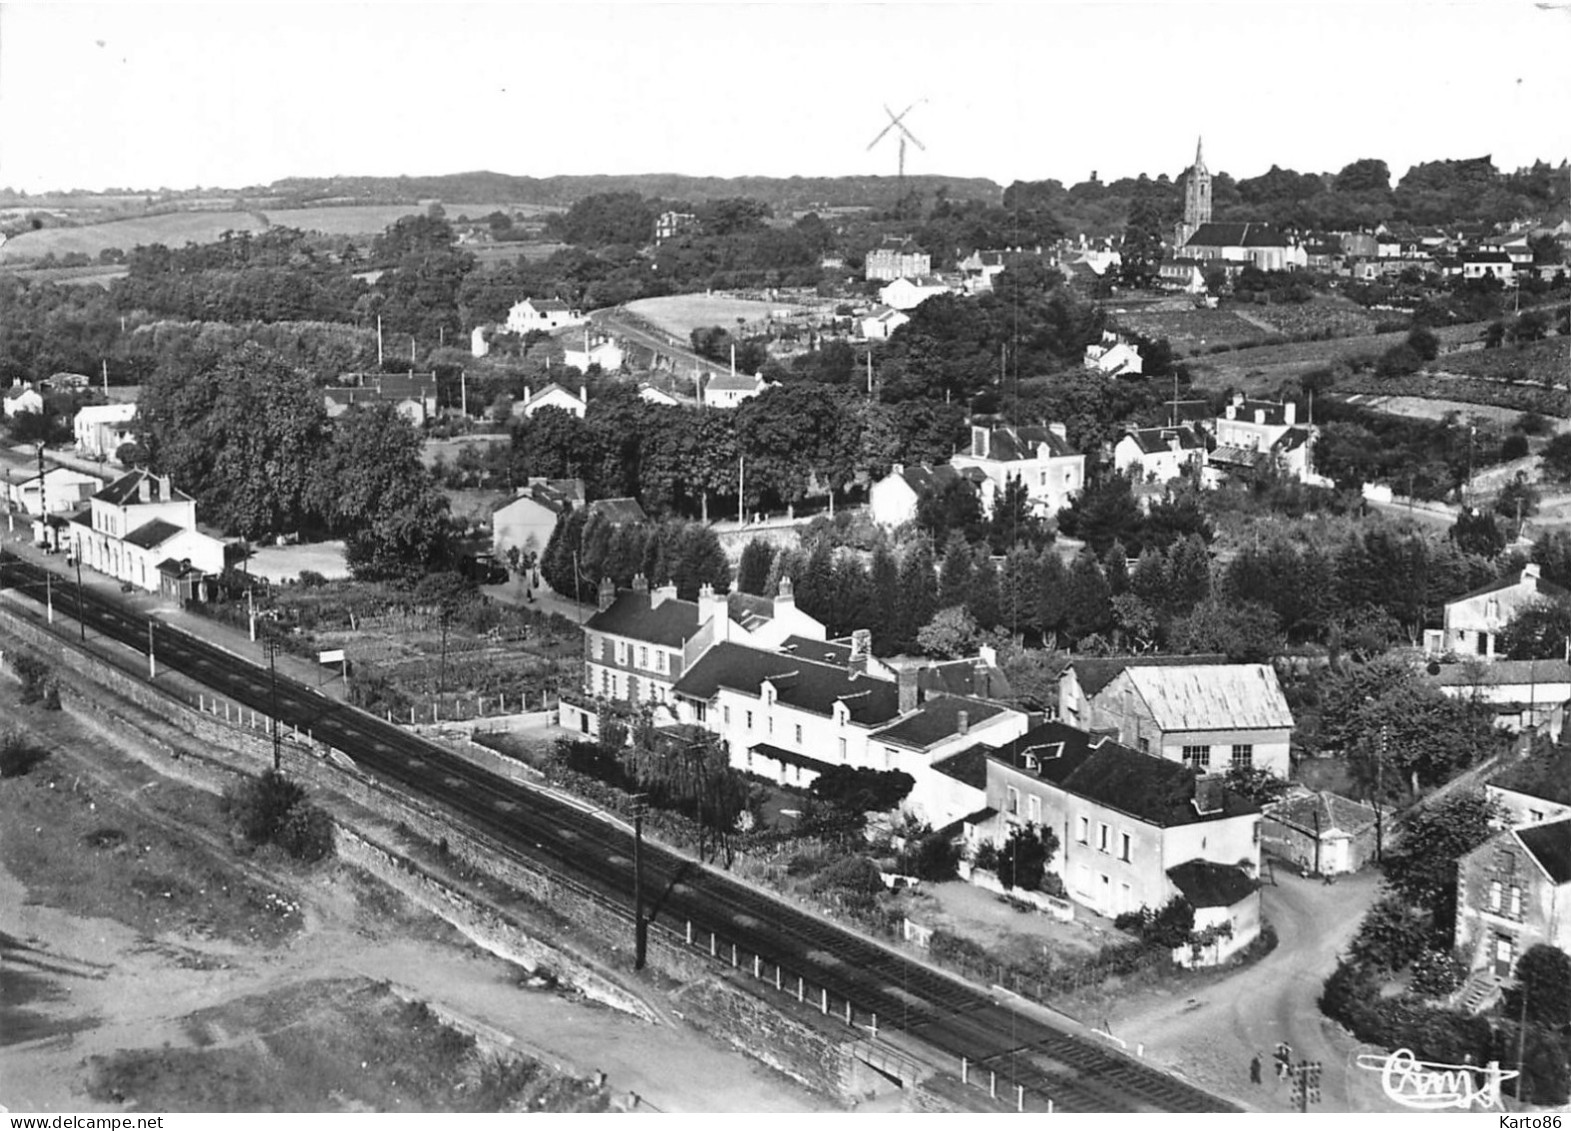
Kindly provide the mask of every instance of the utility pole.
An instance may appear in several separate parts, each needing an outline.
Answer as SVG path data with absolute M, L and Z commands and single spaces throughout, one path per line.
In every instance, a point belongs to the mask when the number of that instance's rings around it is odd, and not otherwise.
M 643 794 L 633 796 L 634 806 L 634 903 L 635 925 L 635 970 L 643 969 L 646 962 L 647 940 L 647 924 L 644 917 L 643 905 L 642 825 L 644 812 Z
M 46 568 L 45 572 L 46 588 L 46 622 L 53 625 L 54 615 L 52 597 L 52 571 Z
M 80 640 L 85 643 L 85 612 L 81 566 L 80 543 L 75 548 L 73 555 L 77 578 L 77 616 L 79 623 Z
M 380 369 L 383 363 L 383 347 L 382 320 L 380 314 L 377 317 L 377 344 L 378 368 Z
M 148 650 L 149 680 L 156 680 L 156 664 L 154 646 L 154 620 L 149 616 L 148 623 Z
M 281 739 L 278 708 L 276 665 L 276 639 L 269 635 L 267 640 L 269 659 L 271 714 L 271 731 L 273 750 L 273 769 L 275 774 L 281 772 Z
M 745 526 L 744 502 L 745 494 L 745 456 L 739 455 L 738 463 L 739 467 L 738 526 Z

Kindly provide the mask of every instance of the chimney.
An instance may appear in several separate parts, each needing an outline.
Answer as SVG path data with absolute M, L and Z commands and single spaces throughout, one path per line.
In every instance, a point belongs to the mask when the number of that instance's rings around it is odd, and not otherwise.
M 1283 419 L 1286 424 L 1291 425 L 1296 424 L 1296 403 L 1289 401 L 1284 403 L 1283 408 Z
M 580 400 L 587 406 L 587 387 L 581 384 L 580 391 Z
M 1541 578 L 1541 566 L 1537 563 L 1529 563 L 1522 568 L 1521 577 L 1524 580 L 1530 579 L 1537 580 Z
M 610 607 L 616 597 L 616 587 L 609 577 L 604 577 L 600 584 L 597 597 L 597 608 L 602 611 Z
M 990 432 L 986 427 L 973 425 L 972 430 L 972 457 L 989 458 Z
M 957 733 L 964 735 L 968 734 L 969 730 L 969 711 L 962 709 L 957 712 L 957 719 L 956 723 Z
M 713 623 L 713 639 L 717 642 L 727 641 L 729 634 L 729 612 L 725 596 L 717 596 L 712 585 L 706 582 L 700 589 L 698 599 L 699 612 L 698 616 L 700 629 L 706 623 Z
M 144 473 L 138 484 L 138 499 L 142 502 L 147 502 L 151 500 L 151 487 L 152 477 Z
M 527 404 L 531 399 L 532 396 L 531 391 L 531 387 L 525 384 L 524 391 L 523 403 Z
M 897 704 L 899 713 L 903 715 L 916 710 L 918 705 L 918 673 L 915 667 L 906 667 L 897 671 Z
M 646 595 L 650 592 L 647 580 L 643 573 L 636 573 L 633 578 L 631 585 L 634 592 L 642 595 Z
M 1067 442 L 1067 425 L 1063 422 L 1050 422 L 1047 426 L 1050 433 Z
M 848 676 L 853 679 L 866 674 L 870 655 L 870 630 L 864 629 L 853 630 L 847 665 Z
M 673 581 L 652 590 L 650 606 L 651 610 L 667 600 L 676 600 L 676 587 Z
M 1225 804 L 1225 779 L 1221 774 L 1198 775 L 1195 780 L 1195 793 L 1193 803 L 1197 813 L 1203 816 L 1212 816 L 1222 812 Z
M 790 576 L 782 576 L 778 584 L 777 593 L 774 602 L 777 614 L 781 608 L 795 608 L 794 588 Z
M 1254 414 L 1256 424 L 1265 424 L 1265 410 L 1257 408 Z
M 997 652 L 995 646 L 984 644 L 979 647 L 979 660 L 985 663 L 991 668 L 997 666 Z

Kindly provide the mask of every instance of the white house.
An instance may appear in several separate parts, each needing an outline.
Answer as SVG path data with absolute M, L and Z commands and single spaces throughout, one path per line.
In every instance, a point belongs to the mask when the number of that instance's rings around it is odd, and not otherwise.
M 1521 609 L 1536 602 L 1566 600 L 1571 594 L 1564 588 L 1542 578 L 1540 565 L 1531 562 L 1518 571 L 1446 603 L 1444 607 L 1442 630 L 1425 630 L 1425 648 L 1432 655 L 1449 653 L 1495 660 L 1497 636 Z
M 6 417 L 14 416 L 20 413 L 43 413 L 44 403 L 41 393 L 30 384 L 18 381 L 0 397 L 0 409 Z
M 53 467 L 44 472 L 42 479 L 36 474 L 29 478 L 8 485 L 8 495 L 11 508 L 36 517 L 46 512 L 53 514 L 74 511 L 103 487 L 103 480 L 64 467 Z
M 1449 697 L 1479 702 L 1492 707 L 1496 725 L 1509 732 L 1546 731 L 1554 742 L 1559 742 L 1567 703 L 1571 701 L 1571 664 L 1562 659 L 1480 661 L 1475 655 L 1466 662 L 1440 665 L 1432 677 L 1441 692 Z
M 72 421 L 77 453 L 88 458 L 113 457 L 119 447 L 135 439 L 135 433 L 131 426 L 137 411 L 135 403 L 83 406 Z
M 910 321 L 909 316 L 899 310 L 887 306 L 878 308 L 862 319 L 860 324 L 863 337 L 869 340 L 887 340 L 897 329 Z
M 505 328 L 508 332 L 522 335 L 532 332 L 548 332 L 585 323 L 589 320 L 581 311 L 557 299 L 526 299 L 511 307 L 505 322 Z
M 1463 278 L 1470 280 L 1494 278 L 1506 285 L 1513 285 L 1515 266 L 1509 254 L 1503 251 L 1472 251 L 1459 253 L 1458 260 Z
M 519 490 L 515 498 L 499 506 L 492 514 L 492 552 L 500 560 L 507 560 L 508 551 L 516 548 L 523 554 L 543 554 L 560 516 L 569 509 L 582 506 L 585 500 L 583 482 L 576 479 L 556 480 L 532 479 L 529 484 Z
M 564 365 L 586 374 L 591 366 L 597 365 L 606 373 L 619 371 L 624 364 L 625 356 L 623 349 L 610 338 L 592 341 L 587 331 L 581 347 L 577 345 L 566 346 L 564 350 Z
M 902 278 L 925 276 L 931 272 L 931 258 L 929 254 L 920 250 L 911 240 L 894 237 L 885 237 L 880 247 L 870 250 L 865 261 L 865 280 L 891 281 Z
M 703 406 L 711 408 L 733 408 L 745 400 L 760 395 L 770 384 L 760 375 L 751 376 L 724 372 L 710 376 L 703 386 Z
M 556 408 L 582 419 L 587 409 L 587 390 L 581 386 L 577 396 L 557 383 L 553 382 L 533 393 L 526 385 L 523 399 L 514 403 L 511 415 L 529 418 L 544 408 Z
M 73 554 L 85 565 L 138 588 L 183 600 L 200 599 L 203 580 L 219 576 L 226 566 L 225 543 L 197 530 L 194 499 L 173 488 L 169 479 L 140 469 L 131 471 L 90 498 L 89 508 L 69 520 Z
M 951 482 L 966 481 L 974 492 L 978 476 L 964 476 L 950 464 L 907 466 L 896 463 L 885 477 L 875 482 L 869 492 L 869 504 L 874 521 L 881 526 L 891 529 L 915 520 L 921 498 L 930 492 L 943 491 Z
M 1313 426 L 1298 422 L 1296 403 L 1248 399 L 1244 394 L 1235 392 L 1220 417 L 1215 418 L 1212 429 L 1217 445 L 1208 458 L 1208 464 L 1222 470 L 1251 474 L 1267 463 L 1274 463 L 1284 474 L 1301 482 L 1318 482 L 1312 467 L 1312 448 L 1317 431 Z
M 647 403 L 668 406 L 676 406 L 682 403 L 679 399 L 670 393 L 646 382 L 638 385 L 638 395 L 641 400 Z
M 1105 339 L 1101 344 L 1086 346 L 1083 364 L 1085 369 L 1097 371 L 1108 376 L 1140 376 L 1143 372 L 1143 359 L 1135 346 L 1114 337 L 1111 341 Z
M 1549 754 L 1540 754 L 1515 762 L 1487 782 L 1484 790 L 1501 815 L 1500 826 L 1511 827 L 1541 823 L 1571 816 L 1571 752 L 1557 745 Z
M 1142 481 L 1161 483 L 1187 475 L 1196 464 L 1204 466 L 1207 457 L 1204 442 L 1187 425 L 1178 427 L 1137 429 L 1126 432 L 1114 447 L 1114 467 L 1120 474 L 1134 474 Z
M 471 354 L 476 358 L 486 357 L 490 351 L 490 344 L 488 338 L 488 328 L 484 326 L 476 326 L 471 332 Z
M 962 752 L 936 764 L 937 773 L 955 776 L 954 810 L 963 810 L 980 837 L 1001 845 L 1019 825 L 1051 828 L 1062 846 L 1049 863 L 1072 900 L 1107 918 L 1145 908 L 1156 910 L 1180 894 L 1196 909 L 1196 929 L 1226 921 L 1232 932 L 1198 960 L 1216 962 L 1252 941 L 1259 929 L 1258 882 L 1260 812 L 1246 799 L 1225 789 L 1220 779 L 1052 721 L 1032 729 L 1003 746 Z
M 957 471 L 977 470 L 985 477 L 981 485 L 985 513 L 991 514 L 1008 481 L 1018 479 L 1024 483 L 1035 511 L 1046 516 L 1056 515 L 1083 488 L 1085 481 L 1085 457 L 1068 446 L 1064 424 L 1052 423 L 1045 426 L 1005 426 L 972 423 L 970 447 L 954 455 L 950 461 Z
M 951 287 L 938 277 L 929 275 L 897 278 L 879 290 L 880 301 L 887 306 L 903 312 L 912 310 L 928 299 L 937 295 L 951 293 Z

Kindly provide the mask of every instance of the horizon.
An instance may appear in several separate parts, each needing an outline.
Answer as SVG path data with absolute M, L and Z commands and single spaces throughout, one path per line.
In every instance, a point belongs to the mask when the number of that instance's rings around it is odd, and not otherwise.
M 1277 167 L 1330 174 L 1363 157 L 1386 161 L 1395 185 L 1415 163 L 1490 156 L 1503 173 L 1543 160 L 1557 168 L 1571 149 L 1571 127 L 1546 108 L 1571 104 L 1571 70 L 1509 62 L 1521 43 L 1571 36 L 1571 11 L 1541 11 L 1529 0 L 1471 0 L 1440 6 L 1398 0 L 1326 5 L 1290 0 L 1161 4 L 1103 2 L 842 5 L 733 2 L 435 6 L 422 3 L 300 6 L 17 3 L 0 9 L 0 185 L 29 193 L 262 188 L 292 178 L 453 176 L 488 171 L 506 176 L 895 177 L 895 130 L 867 149 L 893 112 L 910 106 L 906 174 L 1064 183 L 1181 174 L 1203 137 L 1208 167 L 1243 180 Z M 1480 43 L 1499 45 L 1505 63 L 1479 68 Z M 61 122 L 70 122 L 72 145 L 61 145 Z

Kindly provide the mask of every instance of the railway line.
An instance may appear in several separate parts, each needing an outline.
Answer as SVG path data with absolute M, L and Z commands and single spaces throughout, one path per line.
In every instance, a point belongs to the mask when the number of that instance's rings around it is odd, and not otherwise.
M 1194 1112 L 1239 1110 L 1225 1101 L 1120 1053 L 1007 1006 L 979 989 L 647 841 L 642 846 L 643 886 L 650 930 L 709 951 L 721 962 L 746 953 L 754 975 L 788 992 L 799 977 L 849 1015 L 871 1018 L 876 1032 L 900 1031 L 981 1074 L 1030 1096 L 1033 1109 L 1077 1112 Z M 276 713 L 281 726 L 291 726 L 347 754 L 364 773 L 386 785 L 437 804 L 517 855 L 564 876 L 633 923 L 633 836 L 595 814 L 488 773 L 436 744 L 280 676 L 276 681 Z M 275 685 L 266 668 L 155 620 L 151 632 L 158 667 L 180 672 L 261 715 L 275 713 Z M 84 592 L 79 610 L 76 586 L 56 583 L 52 597 L 57 611 L 84 621 L 90 631 L 146 652 L 150 620 L 95 592 Z M 43 602 L 46 569 L 0 549 L 0 581 Z

